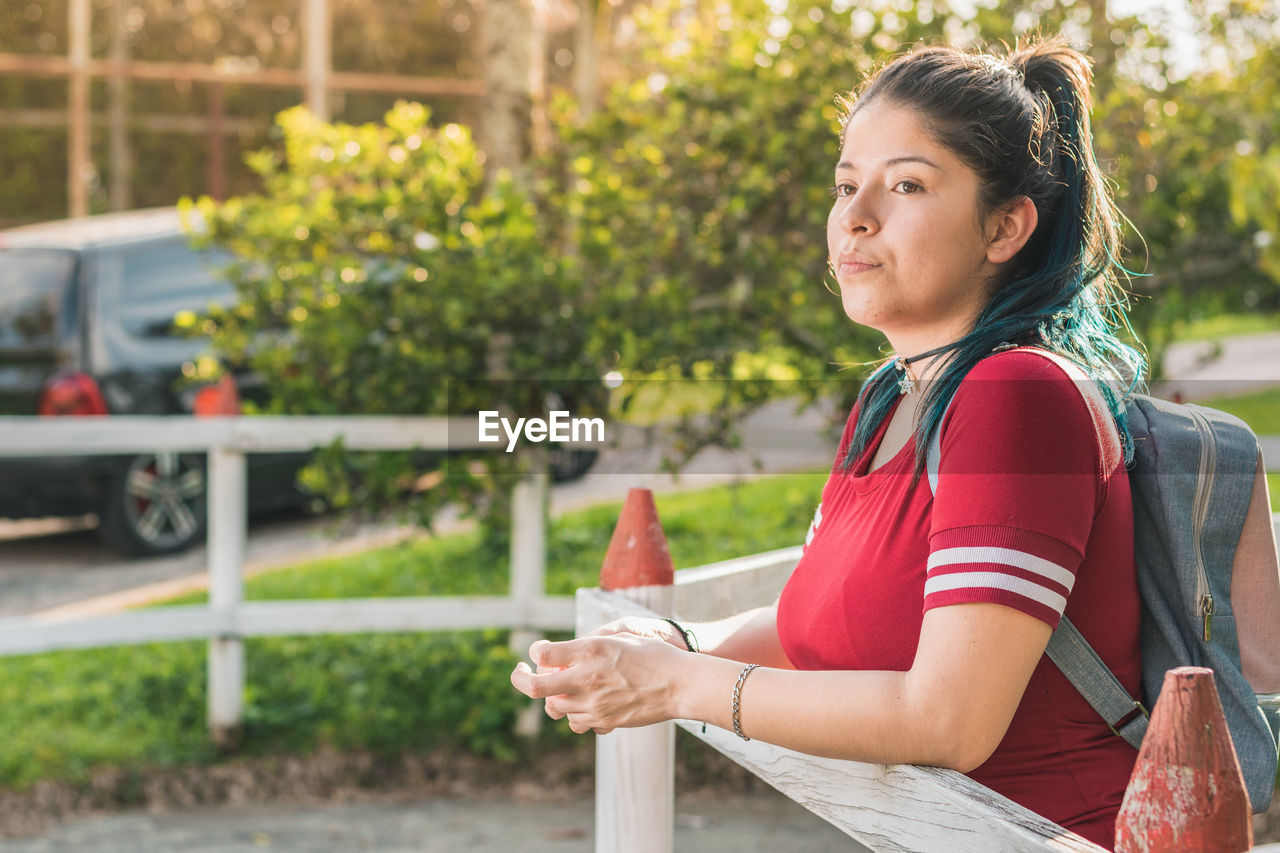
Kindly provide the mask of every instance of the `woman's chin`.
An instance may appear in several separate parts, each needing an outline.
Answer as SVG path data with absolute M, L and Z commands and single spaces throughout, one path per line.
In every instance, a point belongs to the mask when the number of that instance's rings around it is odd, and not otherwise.
M 850 304 L 847 300 L 843 305 L 845 315 L 852 322 L 857 325 L 880 331 L 883 324 L 883 313 L 876 310 L 872 307 L 860 304 Z

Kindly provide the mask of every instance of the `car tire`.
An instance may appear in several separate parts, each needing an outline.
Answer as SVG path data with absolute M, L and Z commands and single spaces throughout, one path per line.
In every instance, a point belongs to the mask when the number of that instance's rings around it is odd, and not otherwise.
M 204 538 L 207 520 L 207 499 L 206 464 L 204 455 L 160 452 L 133 457 L 107 479 L 102 507 L 100 532 L 104 540 L 114 549 L 130 555 L 155 555 L 173 553 L 188 549 Z
M 553 482 L 569 482 L 580 478 L 594 465 L 599 455 L 599 450 L 589 448 L 567 447 L 552 447 L 549 457 L 549 468 Z

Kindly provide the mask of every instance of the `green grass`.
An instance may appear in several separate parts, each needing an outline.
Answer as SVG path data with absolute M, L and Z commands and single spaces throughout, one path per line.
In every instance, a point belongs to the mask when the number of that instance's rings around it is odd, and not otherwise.
M 1182 322 L 1174 328 L 1174 341 L 1190 341 L 1213 340 L 1249 334 L 1280 331 L 1280 315 L 1252 314 L 1223 314 Z
M 516 658 L 507 650 L 507 631 L 489 631 L 255 639 L 245 643 L 248 675 L 243 750 L 248 755 L 305 753 L 324 745 L 390 754 L 448 746 L 506 759 L 516 756 L 510 734 L 522 699 L 507 680 Z M 205 644 L 189 642 L 0 658 L 0 787 L 22 790 L 44 778 L 83 784 L 95 768 L 114 766 L 165 768 L 217 760 L 205 731 Z M 245 590 L 249 599 L 504 594 L 508 584 L 505 546 L 473 532 L 414 541 L 345 558 L 317 561 L 250 579 Z M 690 566 L 800 543 L 819 497 L 824 474 L 769 476 L 748 484 L 656 497 L 676 566 Z M 619 510 L 616 503 L 573 513 L 554 521 L 549 532 L 548 590 L 553 594 L 569 594 L 575 587 L 594 585 Z M 569 738 L 564 727 L 549 726 L 548 742 Z
M 1227 397 L 1221 397 L 1203 401 L 1204 405 L 1223 410 L 1237 416 L 1244 421 L 1259 435 L 1280 435 L 1280 388 L 1269 388 L 1261 391 Z M 1274 464 L 1280 460 L 1270 460 Z
M 644 427 L 677 420 L 684 416 L 704 415 L 715 411 L 721 403 L 725 382 L 673 379 L 650 379 L 622 385 L 612 393 L 615 408 L 626 402 L 626 411 L 618 417 L 621 422 L 635 426 Z
M 1205 400 L 1203 404 L 1235 415 L 1243 420 L 1259 435 L 1280 435 L 1280 388 L 1272 388 L 1256 392 L 1228 397 Z M 1268 488 L 1273 512 L 1280 512 L 1280 472 L 1268 472 Z M 1267 459 L 1267 465 L 1272 468 L 1280 467 L 1280 459 Z

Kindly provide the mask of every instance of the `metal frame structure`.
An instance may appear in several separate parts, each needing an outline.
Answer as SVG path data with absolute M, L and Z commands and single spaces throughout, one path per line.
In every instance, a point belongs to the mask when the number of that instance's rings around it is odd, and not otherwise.
M 128 194 L 129 155 L 126 130 L 129 120 L 123 85 L 128 81 L 184 81 L 211 86 L 208 117 L 138 116 L 143 127 L 203 134 L 210 137 L 208 185 L 210 196 L 223 197 L 224 136 L 249 130 L 253 124 L 223 116 L 221 91 L 224 85 L 249 85 L 300 90 L 310 111 L 321 119 L 329 119 L 329 93 L 336 91 L 397 93 L 412 96 L 482 97 L 487 89 L 482 81 L 333 70 L 331 58 L 331 0 L 300 0 L 304 37 L 302 68 L 260 68 L 256 62 L 185 63 L 128 60 L 122 26 L 114 27 L 109 59 L 94 59 L 90 52 L 91 0 L 69 0 L 67 56 L 0 54 L 0 73 L 66 77 L 69 96 L 66 112 L 47 110 L 0 110 L 0 118 L 9 124 L 32 127 L 66 126 L 68 130 L 68 208 L 70 217 L 87 216 L 91 170 L 89 130 L 92 122 L 105 119 L 109 126 L 109 142 L 112 179 L 109 192 L 112 210 L 130 208 Z M 111 81 L 110 105 L 105 116 L 92 114 L 89 103 L 89 84 L 94 77 Z M 123 0 L 117 0 L 117 20 L 122 19 Z

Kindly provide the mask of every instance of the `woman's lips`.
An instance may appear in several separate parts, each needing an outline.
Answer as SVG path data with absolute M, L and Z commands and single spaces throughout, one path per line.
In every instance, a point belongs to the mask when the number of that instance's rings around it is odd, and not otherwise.
M 839 273 L 846 275 L 853 275 L 870 270 L 879 268 L 880 265 L 851 259 L 841 259 L 838 268 Z

